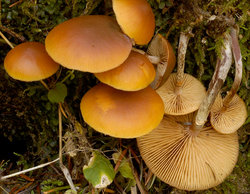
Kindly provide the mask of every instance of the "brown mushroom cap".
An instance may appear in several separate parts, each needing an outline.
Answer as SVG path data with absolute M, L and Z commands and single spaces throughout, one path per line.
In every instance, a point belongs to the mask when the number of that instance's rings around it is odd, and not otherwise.
M 154 129 L 160 122 L 163 116 L 164 112 L 164 106 L 162 101 L 158 94 L 150 87 L 137 91 L 133 92 L 129 92 L 118 90 L 104 84 L 100 83 L 88 91 L 83 97 L 80 106 L 82 115 L 86 123 L 87 123 L 96 130 L 100 132 L 114 137 L 125 138 L 131 138 L 138 137 L 147 133 Z
M 154 15 L 152 9 L 146 0 L 113 0 L 113 9 L 115 13 L 117 21 L 121 27 L 125 34 L 126 34 L 135 41 L 136 44 L 143 45 L 148 44 L 148 43 L 151 39 L 153 37 L 155 26 L 155 20 Z
M 182 115 L 190 113 L 196 111 L 199 107 L 206 94 L 206 90 L 202 83 L 192 76 L 188 74 L 184 74 L 184 79 L 182 84 L 179 89 L 180 90 L 177 90 L 176 83 L 176 73 L 172 73 L 169 77 L 165 84 L 156 90 L 163 100 L 165 109 L 165 113 L 171 115 Z
M 154 79 L 155 75 L 155 71 L 153 66 L 146 56 L 132 50 L 129 56 L 123 64 L 116 68 L 102 73 L 96 73 L 95 75 L 100 81 L 117 89 L 128 91 L 134 91 L 142 89 L 148 86 Z
M 140 152 L 143 159 L 151 171 L 164 182 L 179 189 L 188 190 L 204 190 L 215 186 L 221 183 L 231 172 L 237 161 L 239 147 L 237 133 L 227 135 L 216 132 L 211 126 L 205 127 L 199 132 L 197 136 L 189 129 L 194 116 L 186 116 L 176 116 L 164 117 L 162 121 L 158 127 L 150 133 L 138 138 L 137 141 Z
M 233 133 L 239 129 L 244 123 L 247 117 L 247 112 L 245 104 L 243 100 L 236 94 L 235 94 L 232 99 L 225 108 L 223 105 L 223 100 L 221 96 L 222 95 L 218 95 L 215 102 L 212 107 L 210 115 L 210 122 L 214 129 L 220 133 L 227 134 Z
M 15 79 L 23 81 L 38 81 L 49 77 L 55 73 L 59 68 L 59 64 L 52 60 L 45 50 L 45 46 L 41 43 L 37 42 L 27 42 L 20 44 L 8 52 L 7 56 L 5 57 L 4 64 L 5 69 L 10 76 Z
M 159 57 L 159 62 L 155 64 L 156 66 L 156 73 L 155 80 L 151 83 L 151 87 L 155 89 L 156 89 L 163 85 L 166 81 L 170 75 L 174 68 L 176 63 L 176 58 L 173 49 L 171 45 L 162 35 L 158 34 L 153 38 L 153 39 L 150 44 L 147 51 L 147 54 L 154 57 Z
M 112 17 L 101 15 L 89 15 L 87 16 L 82 16 L 71 19 L 60 24 L 51 31 L 46 38 L 45 43 L 46 49 L 50 56 L 56 61 L 67 68 L 95 73 L 109 70 L 117 67 L 125 61 L 131 51 L 132 43 L 130 39 L 124 34 L 122 32 L 119 26 Z

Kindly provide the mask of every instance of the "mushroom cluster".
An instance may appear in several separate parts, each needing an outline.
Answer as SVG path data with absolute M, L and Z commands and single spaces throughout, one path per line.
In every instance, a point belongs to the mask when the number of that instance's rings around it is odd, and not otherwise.
M 184 64 L 185 54 L 189 37 L 190 29 L 180 35 L 178 54 L 178 68 L 176 74 L 171 74 L 166 83 L 161 87 L 157 91 L 163 99 L 165 106 L 165 115 L 159 126 L 149 133 L 136 139 L 143 159 L 152 172 L 163 181 L 177 188 L 190 191 L 195 190 L 204 190 L 215 186 L 221 183 L 232 171 L 237 161 L 239 149 L 237 131 L 243 124 L 247 116 L 246 108 L 243 102 L 236 93 L 240 85 L 242 72 L 242 64 L 241 55 L 235 28 L 231 26 L 230 34 L 224 33 L 224 44 L 221 58 L 218 58 L 215 71 L 206 93 L 203 85 L 191 76 L 184 73 Z M 224 99 L 221 99 L 220 90 L 226 78 L 232 62 L 232 53 L 233 53 L 236 69 L 235 81 L 232 88 Z M 210 114 L 210 120 L 207 120 Z
M 12 49 L 5 58 L 5 69 L 9 75 L 23 81 L 31 81 L 40 80 L 48 88 L 42 80 L 54 74 L 59 69 L 59 64 L 69 69 L 93 73 L 101 83 L 89 90 L 83 97 L 80 106 L 81 112 L 85 122 L 98 131 L 111 136 L 122 138 L 131 138 L 138 137 L 147 133 L 156 128 L 164 116 L 164 105 L 162 100 L 155 90 L 158 87 L 165 82 L 175 65 L 175 58 L 172 47 L 165 38 L 158 34 L 153 38 L 155 27 L 155 20 L 153 12 L 149 4 L 146 0 L 112 0 L 115 17 L 103 15 L 84 15 L 70 19 L 54 27 L 48 34 L 45 40 L 45 48 L 42 43 L 32 42 L 24 43 Z M 135 44 L 140 45 L 146 45 L 153 39 L 146 53 L 133 47 Z M 152 82 L 153 89 L 149 86 Z
M 167 41 L 162 37 L 156 36 L 158 42 L 165 42 L 158 44 L 158 50 L 155 54 L 151 52 L 147 53 L 132 48 L 133 44 L 143 45 L 148 44 L 153 37 L 155 26 L 155 22 L 154 15 L 150 6 L 146 0 L 113 0 L 113 8 L 116 19 L 110 16 L 96 15 L 80 16 L 61 23 L 49 32 L 45 40 L 45 44 L 47 52 L 53 59 L 64 67 L 76 70 L 93 73 L 100 82 L 83 96 L 80 106 L 81 111 L 84 121 L 96 130 L 103 133 L 114 137 L 125 138 L 133 138 L 141 136 L 148 133 L 158 126 L 164 115 L 164 105 L 162 99 L 149 85 L 155 80 L 157 63 L 168 63 L 168 57 L 171 65 L 164 64 L 164 77 L 171 72 L 174 66 L 175 60 L 172 49 Z

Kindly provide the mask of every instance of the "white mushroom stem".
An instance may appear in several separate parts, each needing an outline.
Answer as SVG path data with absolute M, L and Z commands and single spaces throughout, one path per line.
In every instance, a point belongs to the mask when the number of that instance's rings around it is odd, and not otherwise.
M 152 64 L 159 64 L 161 62 L 161 58 L 159 56 L 155 56 L 149 55 L 144 51 L 133 47 L 132 50 L 141 54 L 145 55 L 149 60 Z
M 176 86 L 179 87 L 182 85 L 183 80 L 184 76 L 185 60 L 186 53 L 189 40 L 191 36 L 192 29 L 193 28 L 189 27 L 188 28 L 185 32 L 181 32 L 179 40 L 178 53 L 178 62 L 177 73 L 177 77 Z
M 237 36 L 237 33 L 235 28 L 231 28 L 230 34 L 231 38 L 231 43 L 232 51 L 234 59 L 235 65 L 235 77 L 234 82 L 231 89 L 226 96 L 223 103 L 224 107 L 226 107 L 230 102 L 234 96 L 237 92 L 240 86 L 242 78 L 242 58 L 239 44 Z
M 225 33 L 223 51 L 222 49 L 221 57 L 217 59 L 217 62 L 215 72 L 214 72 L 212 80 L 210 82 L 209 87 L 207 93 L 207 95 L 200 106 L 200 107 L 195 118 L 195 122 L 193 128 L 194 131 L 197 132 L 201 129 L 202 129 L 207 120 L 208 115 L 215 100 L 227 76 L 227 75 L 232 63 L 232 54 L 230 44 L 230 38 L 228 34 L 226 34 Z

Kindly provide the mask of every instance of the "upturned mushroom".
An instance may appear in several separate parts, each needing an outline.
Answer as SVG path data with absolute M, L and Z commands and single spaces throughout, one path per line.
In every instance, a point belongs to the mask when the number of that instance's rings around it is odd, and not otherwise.
M 226 134 L 233 133 L 239 129 L 244 123 L 247 117 L 247 112 L 246 107 L 244 102 L 237 94 L 237 90 L 239 89 L 242 77 L 242 59 L 239 45 L 236 32 L 236 29 L 232 28 L 231 27 L 231 32 L 232 48 L 235 64 L 235 77 L 234 82 L 231 89 L 228 93 L 224 99 L 223 100 L 220 94 L 219 94 L 213 106 L 212 107 L 210 115 L 210 121 L 214 129 L 221 133 Z
M 43 44 L 38 42 L 27 42 L 20 44 L 9 51 L 4 61 L 4 67 L 7 73 L 13 78 L 22 81 L 38 81 L 49 77 L 55 73 L 59 68 L 59 64 L 52 60 L 50 56 L 47 53 Z
M 147 51 L 147 55 L 149 59 L 155 66 L 156 71 L 156 75 L 154 80 L 151 84 L 152 88 L 156 89 L 163 85 L 166 81 L 170 75 L 174 68 L 176 63 L 176 58 L 172 47 L 168 40 L 164 38 L 161 34 L 157 34 L 150 43 L 148 48 Z
M 95 75 L 100 81 L 117 89 L 128 91 L 136 91 L 142 89 L 146 87 L 154 80 L 155 76 L 155 71 L 154 67 L 147 57 L 146 56 L 132 50 L 129 56 L 125 61 L 125 62 L 118 67 L 111 70 L 100 73 L 96 73 Z
M 237 161 L 238 151 L 239 146 L 238 142 L 237 133 L 233 133 L 229 135 L 217 133 L 208 122 L 206 123 L 211 107 L 222 85 L 225 80 L 232 61 L 230 45 L 228 38 L 226 36 L 224 44 L 225 49 L 222 53 L 221 59 L 218 59 L 214 75 L 209 85 L 208 91 L 206 96 L 203 100 L 197 112 L 181 116 L 165 116 L 159 126 L 150 133 L 138 138 L 137 141 L 140 152 L 143 159 L 151 171 L 164 182 L 179 189 L 188 190 L 204 190 L 215 186 L 221 183 L 231 172 Z
M 164 102 L 165 110 L 165 114 L 174 115 L 184 115 L 196 111 L 199 107 L 206 94 L 206 90 L 202 83 L 198 80 L 192 76 L 184 73 L 185 62 L 185 58 L 188 42 L 190 37 L 191 29 L 188 29 L 187 32 L 182 32 L 180 36 L 178 51 L 178 61 L 177 72 L 170 75 L 168 79 L 161 87 L 156 90 L 157 92 L 162 98 Z
M 90 89 L 83 97 L 80 106 L 81 111 L 84 121 L 96 130 L 100 132 L 114 137 L 123 138 L 133 138 L 138 137 L 147 133 L 154 129 L 160 122 L 163 117 L 164 111 L 164 106 L 162 101 L 159 95 L 150 87 L 137 91 L 129 92 L 115 89 L 105 84 L 99 83 L 99 84 Z
M 155 27 L 155 20 L 154 15 L 152 9 L 146 0 L 112 0 L 113 4 L 113 9 L 118 23 L 121 27 L 124 33 L 128 35 L 130 38 L 134 40 L 136 44 L 140 45 L 144 45 L 149 43 L 149 42 L 153 36 Z
M 48 53 L 54 60 L 66 68 L 93 73 L 97 73 L 107 71 L 121 65 L 128 57 L 132 47 L 132 42 L 121 30 L 115 19 L 109 16 L 99 15 L 85 15 L 68 20 L 60 24 L 50 31 L 45 40 L 45 46 Z

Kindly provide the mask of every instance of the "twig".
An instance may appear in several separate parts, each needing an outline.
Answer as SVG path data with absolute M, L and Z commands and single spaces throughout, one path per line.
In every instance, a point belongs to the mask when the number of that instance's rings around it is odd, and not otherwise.
M 1 30 L 18 39 L 22 42 L 25 42 L 27 40 L 21 35 L 20 35 L 6 27 L 2 25 L 0 25 L 0 30 Z
M 49 88 L 47 84 L 42 80 L 40 80 L 41 84 L 48 90 L 49 90 Z
M 126 154 L 128 149 L 127 149 L 123 150 L 123 151 L 120 155 L 116 164 L 115 168 L 114 169 L 116 173 L 120 165 L 122 160 Z
M 14 48 L 13 44 L 6 38 L 4 34 L 0 31 L 0 35 L 5 41 L 12 49 Z
M 67 186 L 64 186 L 60 187 L 54 188 L 50 190 L 44 192 L 44 194 L 49 194 L 50 193 L 59 191 L 68 189 L 71 187 Z M 75 185 L 76 187 L 81 185 L 82 184 L 77 184 Z
M 133 156 L 133 157 L 140 166 L 140 164 L 141 163 L 134 151 L 131 147 L 130 145 L 129 148 L 129 149 L 131 153 Z
M 62 117 L 60 107 L 60 103 L 58 106 L 58 111 L 59 125 L 59 160 L 60 164 L 64 163 L 62 161 Z
M 33 178 L 31 178 L 25 175 L 26 174 L 22 174 L 19 176 L 26 180 L 32 182 L 34 182 L 35 179 Z
M 19 172 L 4 176 L 3 175 L 0 179 L 2 181 L 9 178 L 20 175 L 21 174 L 23 174 L 37 169 L 42 168 L 58 161 L 59 161 L 59 158 L 58 158 L 54 160 L 50 162 L 49 162 L 33 167 Z
M 115 178 L 113 181 L 116 186 L 122 194 L 126 194 L 123 189 L 118 183 Z
M 7 194 L 9 194 L 9 192 L 5 190 L 1 185 L 0 188 Z
M 59 103 L 59 107 L 62 113 L 67 120 L 68 117 L 65 112 L 62 106 L 62 103 Z
M 58 109 L 59 125 L 59 161 L 60 167 L 63 172 L 65 177 L 69 184 L 72 190 L 76 191 L 76 189 L 73 183 L 72 179 L 68 170 L 63 164 L 62 157 L 62 115 L 60 107 L 60 103 L 59 102 Z
M 24 0 L 20 0 L 10 5 L 9 8 L 10 8 L 22 2 Z
M 134 177 L 139 190 L 140 190 L 140 193 L 142 194 L 146 194 L 149 192 L 145 191 L 145 190 L 142 185 L 139 179 L 137 171 L 135 170 L 133 165 L 132 160 L 131 153 L 129 153 L 129 159 L 130 165 L 132 169 L 133 175 Z
M 14 194 L 17 194 L 31 186 L 33 183 L 34 182 L 31 182 L 27 184 L 20 188 L 16 191 L 15 190 Z

